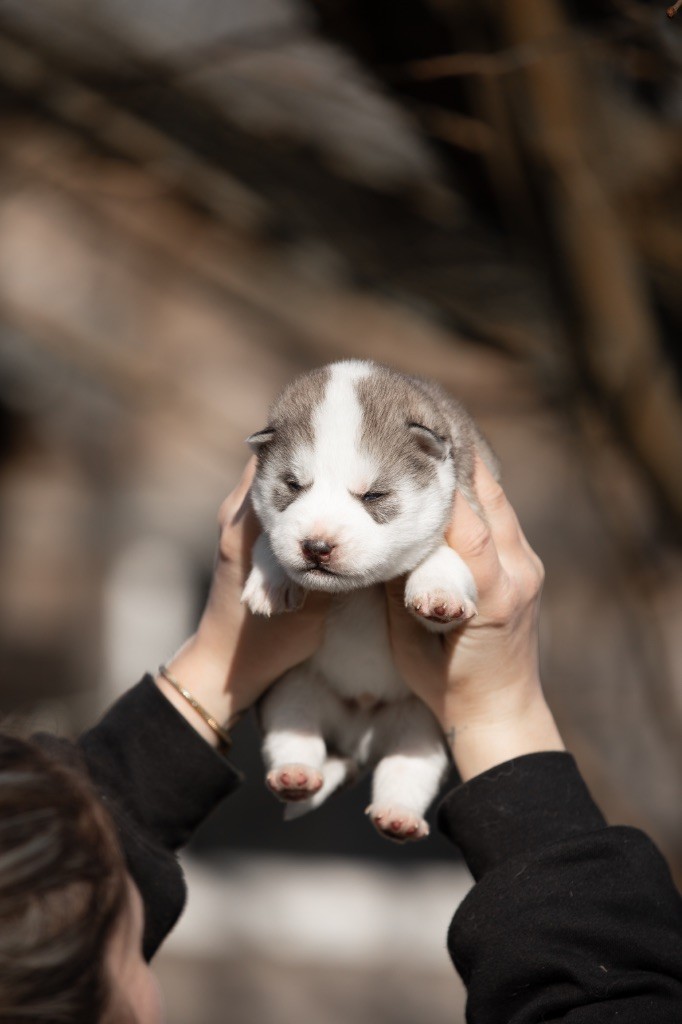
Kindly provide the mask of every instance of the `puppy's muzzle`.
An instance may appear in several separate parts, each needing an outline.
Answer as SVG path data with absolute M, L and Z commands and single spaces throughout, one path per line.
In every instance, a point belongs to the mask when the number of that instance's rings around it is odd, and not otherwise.
M 329 563 L 334 545 L 322 539 L 306 539 L 301 542 L 301 549 L 306 562 L 313 565 L 325 565 Z

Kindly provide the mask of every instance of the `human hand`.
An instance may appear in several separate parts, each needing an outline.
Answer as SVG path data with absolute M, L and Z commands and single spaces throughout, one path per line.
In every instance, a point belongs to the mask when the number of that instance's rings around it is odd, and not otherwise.
M 251 568 L 251 551 L 261 529 L 250 502 L 249 491 L 255 471 L 255 460 L 251 458 L 237 486 L 221 505 L 218 517 L 220 536 L 210 593 L 196 632 L 168 663 L 169 671 L 217 718 L 225 724 L 253 704 L 270 684 L 290 668 L 311 656 L 322 641 L 329 596 L 321 593 L 307 593 L 304 607 L 295 612 L 270 618 L 254 615 L 240 602 L 243 586 Z M 216 741 L 212 731 L 164 679 L 159 676 L 157 685 L 208 741 Z
M 538 614 L 544 572 L 541 561 L 531 548 L 502 489 L 479 458 L 475 477 L 476 491 L 487 516 L 487 524 L 474 512 L 460 493 L 456 495 L 452 519 L 445 538 L 472 570 L 478 593 L 478 614 L 462 627 L 445 634 L 431 635 L 404 609 L 403 580 L 392 581 L 387 587 L 389 628 L 394 660 L 406 682 L 433 712 L 443 729 L 463 780 L 515 756 L 539 750 L 563 749 L 563 744 L 543 695 L 538 664 Z

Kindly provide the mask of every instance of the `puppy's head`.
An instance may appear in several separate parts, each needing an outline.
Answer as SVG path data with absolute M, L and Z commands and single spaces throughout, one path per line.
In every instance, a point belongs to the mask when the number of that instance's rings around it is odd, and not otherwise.
M 455 484 L 450 427 L 429 396 L 410 379 L 366 361 L 346 361 L 307 374 L 292 382 L 274 405 L 268 427 L 247 439 L 258 456 L 258 469 L 252 489 L 253 504 L 276 557 L 295 582 L 308 589 L 346 591 L 391 579 L 414 568 L 440 541 L 450 513 Z

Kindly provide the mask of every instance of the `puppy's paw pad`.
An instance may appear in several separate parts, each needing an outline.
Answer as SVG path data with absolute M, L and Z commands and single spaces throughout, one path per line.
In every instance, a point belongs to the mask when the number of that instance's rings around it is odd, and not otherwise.
M 432 630 L 439 631 L 463 624 L 477 614 L 476 606 L 471 599 L 443 590 L 435 590 L 425 593 L 415 593 L 405 597 L 408 610 Z
M 302 764 L 293 763 L 273 769 L 266 774 L 266 783 L 270 790 L 280 799 L 284 801 L 298 801 L 306 799 L 313 795 L 322 787 L 323 777 L 321 772 L 309 766 Z
M 367 808 L 366 812 L 379 832 L 386 837 L 398 842 L 414 841 L 427 837 L 430 831 L 428 823 L 418 815 L 406 808 L 396 805 L 392 806 L 376 804 L 372 804 Z
M 270 582 L 259 569 L 254 569 L 250 574 L 243 589 L 241 600 L 254 614 L 268 616 L 296 610 L 302 606 L 305 595 L 303 589 L 292 581 L 285 578 Z

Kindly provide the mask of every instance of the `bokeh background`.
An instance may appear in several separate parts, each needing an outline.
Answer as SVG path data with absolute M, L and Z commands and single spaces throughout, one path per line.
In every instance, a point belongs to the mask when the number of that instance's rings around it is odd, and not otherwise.
M 682 598 L 682 230 L 682 17 L 666 19 L 664 3 L 620 0 L 33 0 L 3 0 L 0 11 L 0 713 L 15 728 L 49 727 L 73 735 L 192 631 L 211 572 L 217 508 L 245 461 L 244 437 L 265 424 L 269 401 L 294 374 L 334 359 L 361 355 L 437 378 L 471 408 L 502 458 L 505 486 L 548 570 L 542 627 L 544 684 L 566 741 L 610 819 L 642 826 L 655 838 L 681 880 Z M 470 882 L 455 853 L 436 837 L 408 850 L 375 837 L 362 814 L 367 789 L 342 794 L 311 817 L 286 825 L 263 786 L 255 728 L 239 726 L 234 760 L 247 771 L 248 783 L 202 830 L 185 858 L 192 892 L 187 915 L 158 960 L 171 1024 L 463 1021 L 463 991 L 443 951 L 447 922 Z

